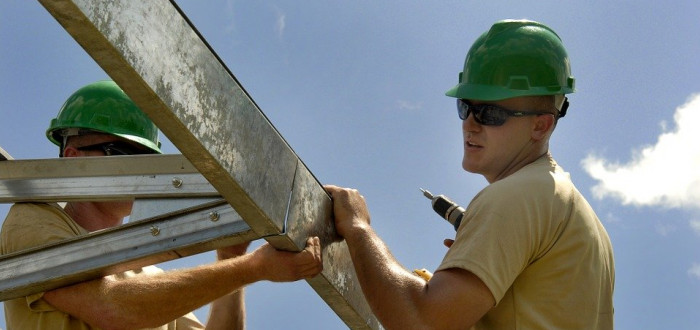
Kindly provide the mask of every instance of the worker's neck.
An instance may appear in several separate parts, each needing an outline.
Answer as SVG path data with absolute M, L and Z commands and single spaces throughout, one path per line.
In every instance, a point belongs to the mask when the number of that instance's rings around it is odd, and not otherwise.
M 534 162 L 549 153 L 548 144 L 536 143 L 530 150 L 529 148 L 527 152 L 523 152 L 523 157 L 517 157 L 500 172 L 493 176 L 489 176 L 485 175 L 484 176 L 490 184 L 500 180 L 516 172 L 522 168 Z
M 127 212 L 125 204 L 131 202 L 71 202 L 66 205 L 65 210 L 78 225 L 90 232 L 117 226 L 122 224 L 124 217 L 130 213 L 130 204 Z

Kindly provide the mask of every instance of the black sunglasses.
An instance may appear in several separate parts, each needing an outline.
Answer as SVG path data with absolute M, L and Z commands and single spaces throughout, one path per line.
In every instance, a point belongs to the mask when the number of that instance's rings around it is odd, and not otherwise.
M 504 124 L 509 117 L 517 117 L 553 114 L 548 112 L 534 111 L 517 111 L 511 110 L 492 104 L 483 104 L 473 105 L 470 101 L 462 99 L 457 99 L 457 108 L 460 119 L 465 120 L 467 119 L 470 113 L 473 114 L 475 121 L 481 125 L 492 126 L 499 126 Z
M 107 156 L 129 155 L 146 154 L 153 154 L 154 152 L 150 150 L 137 147 L 133 145 L 126 142 L 120 141 L 114 141 L 91 145 L 75 148 L 82 151 L 102 151 Z

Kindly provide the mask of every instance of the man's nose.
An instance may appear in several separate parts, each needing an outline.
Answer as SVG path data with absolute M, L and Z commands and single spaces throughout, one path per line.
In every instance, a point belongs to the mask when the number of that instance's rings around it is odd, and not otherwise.
M 473 113 L 469 112 L 466 119 L 462 121 L 462 126 L 464 131 L 476 131 L 480 130 L 481 126 L 482 125 L 477 122 L 476 121 Z

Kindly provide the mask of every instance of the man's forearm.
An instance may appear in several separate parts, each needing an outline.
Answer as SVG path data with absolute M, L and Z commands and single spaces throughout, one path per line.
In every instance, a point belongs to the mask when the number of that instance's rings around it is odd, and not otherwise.
M 387 247 L 370 226 L 366 225 L 356 230 L 346 238 L 356 272 L 365 296 L 373 311 L 386 328 L 402 328 L 419 326 L 420 322 L 416 303 L 424 289 L 425 282 L 421 279 L 407 271 L 393 256 Z
M 244 289 L 241 288 L 233 292 L 223 296 L 215 300 L 211 303 L 206 329 L 221 329 L 225 330 L 232 329 L 245 329 L 245 312 Z M 250 242 L 241 244 L 222 249 L 216 250 L 217 258 L 220 261 L 239 257 L 245 254 Z
M 257 276 L 256 270 L 246 263 L 248 255 L 238 258 L 230 259 L 203 266 L 151 276 L 139 276 L 117 281 L 105 278 L 47 292 L 44 297 L 50 304 L 95 326 L 106 328 L 115 324 L 137 328 L 160 326 L 248 284 L 260 280 Z
M 224 296 L 212 302 L 206 327 L 207 330 L 211 330 L 220 329 L 224 330 L 237 329 L 245 329 L 245 322 L 246 318 L 244 296 L 244 289 L 242 288 L 234 292 Z

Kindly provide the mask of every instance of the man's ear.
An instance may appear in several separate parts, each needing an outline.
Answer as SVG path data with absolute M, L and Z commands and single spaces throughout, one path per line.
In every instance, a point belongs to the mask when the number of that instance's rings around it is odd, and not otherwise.
M 63 157 L 78 157 L 79 155 L 79 150 L 76 148 L 72 146 L 65 146 L 63 152 Z
M 531 136 L 533 139 L 538 141 L 543 139 L 548 136 L 551 132 L 555 123 L 554 115 L 550 115 L 546 114 L 547 115 L 540 115 L 536 116 L 531 134 Z

